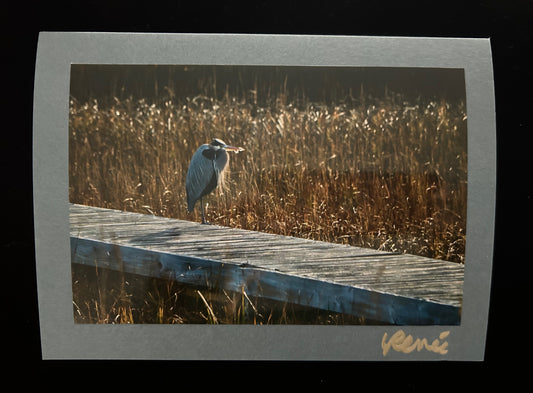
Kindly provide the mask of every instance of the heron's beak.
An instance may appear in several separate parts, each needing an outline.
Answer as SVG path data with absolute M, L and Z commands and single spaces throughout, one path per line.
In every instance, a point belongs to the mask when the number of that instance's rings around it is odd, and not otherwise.
M 232 152 L 238 153 L 245 150 L 244 148 L 240 147 L 236 147 L 228 145 L 226 145 L 225 144 L 224 149 L 228 151 L 234 151 Z

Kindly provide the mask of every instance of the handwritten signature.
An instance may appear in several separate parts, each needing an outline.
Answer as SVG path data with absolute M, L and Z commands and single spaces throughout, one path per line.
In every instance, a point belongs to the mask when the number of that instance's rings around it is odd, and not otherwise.
M 383 355 L 385 357 L 391 348 L 397 352 L 410 353 L 416 349 L 419 353 L 423 349 L 443 355 L 447 353 L 448 341 L 440 341 L 448 337 L 450 331 L 445 331 L 440 334 L 438 339 L 433 340 L 431 344 L 429 344 L 427 338 L 417 338 L 415 341 L 412 335 L 406 335 L 403 330 L 399 330 L 388 339 L 388 334 L 384 333 L 381 344 Z

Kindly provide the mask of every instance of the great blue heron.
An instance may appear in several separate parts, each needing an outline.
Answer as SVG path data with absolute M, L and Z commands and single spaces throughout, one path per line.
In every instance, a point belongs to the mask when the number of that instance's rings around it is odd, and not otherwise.
M 220 139 L 214 138 L 210 144 L 204 144 L 199 147 L 192 158 L 187 172 L 186 185 L 188 212 L 192 212 L 197 201 L 200 200 L 202 217 L 202 223 L 206 225 L 203 202 L 202 198 L 211 192 L 221 183 L 223 172 L 228 163 L 229 159 L 227 151 L 233 151 L 237 153 L 244 150 L 242 147 L 236 147 L 227 145 Z

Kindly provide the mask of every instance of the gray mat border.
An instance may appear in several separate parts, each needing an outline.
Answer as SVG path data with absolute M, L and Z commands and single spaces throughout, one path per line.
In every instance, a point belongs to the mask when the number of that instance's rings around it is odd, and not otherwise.
M 42 351 L 44 359 L 189 359 L 312 360 L 482 360 L 484 355 L 492 265 L 496 172 L 496 141 L 493 78 L 489 39 L 298 36 L 113 33 L 65 33 L 43 32 L 39 38 L 35 79 L 34 108 L 34 207 L 36 262 Z M 430 342 L 445 330 L 449 330 L 447 355 L 440 355 L 425 351 L 403 354 L 392 351 L 384 358 L 381 349 L 383 333 L 393 334 L 401 327 L 369 326 L 301 326 L 105 325 L 78 325 L 73 323 L 68 212 L 68 112 L 70 65 L 75 63 L 96 64 L 189 64 L 254 65 L 359 66 L 456 68 L 464 68 L 467 89 L 469 182 L 464 300 L 461 326 L 409 326 L 400 328 L 415 337 L 426 337 Z

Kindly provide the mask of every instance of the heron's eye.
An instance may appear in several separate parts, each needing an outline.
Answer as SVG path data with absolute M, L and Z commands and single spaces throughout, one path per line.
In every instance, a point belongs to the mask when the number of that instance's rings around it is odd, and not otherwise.
M 223 146 L 226 144 L 223 141 L 217 138 L 214 138 L 211 144 L 215 146 Z

